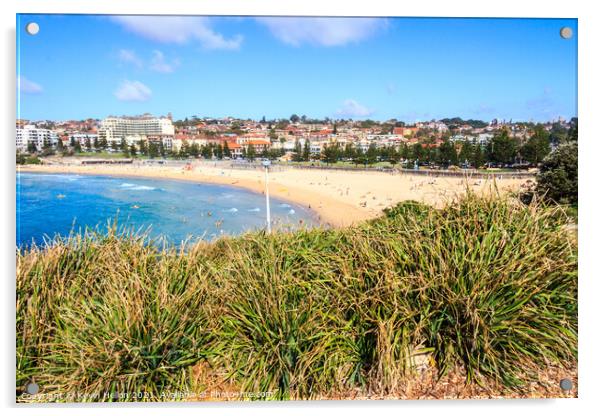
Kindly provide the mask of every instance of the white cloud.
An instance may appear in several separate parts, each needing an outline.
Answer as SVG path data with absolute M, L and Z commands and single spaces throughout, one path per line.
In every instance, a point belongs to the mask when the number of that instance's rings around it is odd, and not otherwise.
M 43 90 L 42 86 L 37 83 L 27 79 L 23 76 L 17 76 L 17 84 L 18 90 L 22 93 L 33 94 L 37 94 L 42 92 Z
M 158 50 L 154 50 L 152 59 L 150 65 L 150 69 L 157 72 L 166 73 L 172 73 L 179 64 L 179 60 L 174 60 L 170 63 L 166 61 L 164 54 Z
M 163 43 L 185 44 L 193 40 L 198 41 L 205 49 L 238 49 L 243 39 L 242 35 L 237 35 L 230 39 L 226 39 L 223 35 L 214 31 L 211 27 L 209 18 L 205 17 L 187 16 L 112 16 L 111 19 L 122 26 L 129 31 L 145 38 Z
M 120 85 L 114 94 L 117 99 L 123 101 L 134 101 L 141 102 L 149 100 L 151 97 L 152 93 L 151 89 L 142 83 L 138 81 L 134 81 L 124 80 Z
M 356 101 L 352 99 L 348 99 L 343 102 L 342 107 L 338 109 L 336 113 L 338 116 L 345 117 L 353 118 L 358 117 L 366 117 L 372 115 L 374 111 L 360 104 Z
M 119 52 L 118 57 L 120 61 L 124 63 L 131 64 L 139 68 L 140 68 L 144 65 L 143 64 L 142 60 L 138 57 L 134 51 L 125 49 L 121 49 Z
M 261 23 L 268 27 L 272 34 L 281 41 L 290 45 L 299 46 L 305 43 L 322 46 L 338 46 L 360 41 L 369 38 L 379 30 L 387 26 L 387 20 L 382 18 L 341 18 L 319 17 L 268 17 L 256 19 Z

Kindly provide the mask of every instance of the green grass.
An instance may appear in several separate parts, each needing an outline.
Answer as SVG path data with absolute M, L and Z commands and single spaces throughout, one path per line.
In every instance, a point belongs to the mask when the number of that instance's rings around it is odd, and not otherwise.
M 273 398 L 344 397 L 351 391 L 391 393 L 414 375 L 413 362 L 418 354 L 428 354 L 441 375 L 454 366 L 464 367 L 468 382 L 499 383 L 513 390 L 537 378 L 537 372 L 550 364 L 575 363 L 577 356 L 577 238 L 565 226 L 570 220 L 562 208 L 550 209 L 498 197 L 481 198 L 471 195 L 438 211 L 410 201 L 386 212 L 381 218 L 344 229 L 317 229 L 267 235 L 260 231 L 193 246 L 185 251 L 148 244 L 144 236 L 119 234 L 113 226 L 105 233 L 56 240 L 51 247 L 17 251 L 17 395 L 28 380 L 35 380 L 45 393 L 59 393 L 57 399 L 92 400 L 113 400 L 111 392 L 142 392 L 141 400 L 160 400 L 164 390 L 201 391 L 210 383 L 192 376 L 198 364 L 206 364 L 239 391 L 273 391 Z

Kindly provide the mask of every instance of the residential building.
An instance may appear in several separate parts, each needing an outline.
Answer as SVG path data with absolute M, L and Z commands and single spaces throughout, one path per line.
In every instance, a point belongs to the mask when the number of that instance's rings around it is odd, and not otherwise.
M 123 139 L 128 139 L 134 142 L 141 140 L 146 140 L 146 136 L 174 136 L 175 131 L 172 121 L 169 117 L 155 117 L 149 114 L 145 114 L 141 116 L 131 117 L 109 117 L 102 120 L 98 133 L 100 138 L 105 138 L 109 143 L 114 142 L 119 142 Z
M 45 147 L 49 146 L 56 147 L 58 140 L 58 136 L 56 132 L 48 129 L 38 128 L 34 125 L 26 125 L 22 127 L 17 127 L 16 132 L 16 146 L 17 150 L 26 152 L 30 143 L 34 144 L 39 152 Z

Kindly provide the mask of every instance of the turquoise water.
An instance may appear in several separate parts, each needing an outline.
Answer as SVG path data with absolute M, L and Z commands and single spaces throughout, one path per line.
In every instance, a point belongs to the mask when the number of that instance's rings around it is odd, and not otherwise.
M 44 240 L 57 234 L 68 235 L 71 231 L 80 232 L 87 227 L 106 229 L 108 222 L 117 218 L 118 225 L 129 228 L 147 230 L 151 237 L 163 236 L 169 243 L 177 244 L 189 238 L 211 240 L 222 235 L 236 235 L 248 230 L 266 228 L 265 198 L 262 194 L 222 185 L 202 184 L 182 181 L 62 174 L 19 173 L 17 177 L 17 245 L 43 244 Z M 272 198 L 270 204 L 273 227 L 297 227 L 318 224 L 312 212 L 304 207 Z

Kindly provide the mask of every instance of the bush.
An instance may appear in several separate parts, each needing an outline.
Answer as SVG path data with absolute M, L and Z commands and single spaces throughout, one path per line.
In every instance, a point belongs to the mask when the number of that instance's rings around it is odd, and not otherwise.
M 30 155 L 18 152 L 17 151 L 16 158 L 16 164 L 20 165 L 25 164 L 41 164 L 42 162 L 37 155 Z
M 578 146 L 576 141 L 558 145 L 558 148 L 544 159 L 537 178 L 537 193 L 541 195 L 546 199 L 559 203 L 576 205 L 578 201 Z
M 411 200 L 401 202 L 394 206 L 383 210 L 384 214 L 387 218 L 394 218 L 398 216 L 405 216 L 403 215 L 415 216 L 419 218 L 424 218 L 433 208 L 425 204 L 412 200 Z
M 183 251 L 150 244 L 142 238 L 109 233 L 57 239 L 49 247 L 20 249 L 17 254 L 17 387 L 34 378 L 47 393 L 88 394 L 98 400 L 121 400 L 103 393 L 124 391 L 149 393 L 140 400 L 161 400 L 156 394 L 163 389 L 192 390 L 199 388 L 191 374 L 198 363 L 208 363 L 239 391 L 271 391 L 278 398 L 349 397 L 351 391 L 392 392 L 413 374 L 415 356 L 429 353 L 441 374 L 458 364 L 466 370 L 467 381 L 492 382 L 515 388 L 533 380 L 552 363 L 575 363 L 577 351 L 577 264 L 576 239 L 565 226 L 569 222 L 562 208 L 542 208 L 496 197 L 480 198 L 471 195 L 438 211 L 413 202 L 403 204 L 377 220 L 344 229 L 316 229 L 266 235 L 262 231 L 195 245 Z

